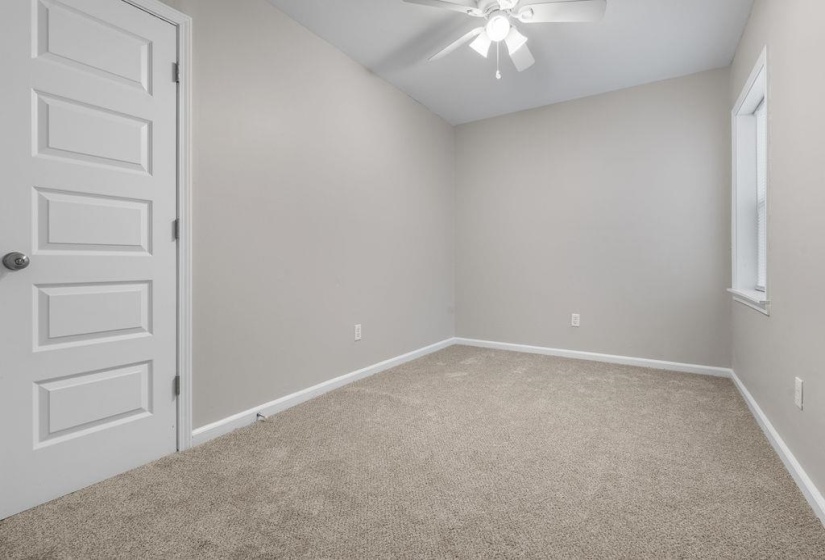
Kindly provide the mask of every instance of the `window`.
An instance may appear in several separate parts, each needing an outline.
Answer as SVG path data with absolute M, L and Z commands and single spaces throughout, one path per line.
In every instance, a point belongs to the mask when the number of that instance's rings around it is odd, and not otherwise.
M 768 314 L 768 253 L 767 249 L 768 233 L 768 109 L 766 55 L 764 50 L 734 108 L 732 124 L 733 138 L 733 153 L 732 280 L 731 292 L 738 301 Z
M 757 217 L 757 274 L 756 289 L 761 292 L 766 292 L 767 276 L 767 104 L 764 98 L 754 114 L 756 118 L 756 191 Z

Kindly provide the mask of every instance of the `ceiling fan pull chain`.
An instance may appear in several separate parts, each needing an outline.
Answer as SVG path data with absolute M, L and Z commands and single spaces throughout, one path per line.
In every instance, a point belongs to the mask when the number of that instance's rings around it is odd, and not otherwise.
M 497 58 L 496 75 L 495 75 L 497 80 L 500 80 L 502 76 L 501 77 L 500 66 L 500 42 L 497 42 L 496 44 Z

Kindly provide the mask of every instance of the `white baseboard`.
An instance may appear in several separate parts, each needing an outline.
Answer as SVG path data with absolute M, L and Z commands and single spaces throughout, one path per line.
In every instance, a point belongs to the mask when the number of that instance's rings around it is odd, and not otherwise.
M 454 338 L 454 343 L 468 346 L 547 355 L 602 362 L 613 363 L 674 371 L 730 378 L 740 392 L 757 422 L 819 519 L 825 524 L 825 498 L 804 470 L 747 389 L 732 369 L 726 368 L 681 363 L 594 353 L 479 340 L 460 338 Z
M 732 372 L 732 380 L 774 449 L 781 459 L 808 502 L 821 522 L 825 525 L 825 499 L 795 457 L 745 386 L 736 374 Z
M 268 416 L 280 412 L 330 391 L 358 380 L 384 371 L 453 345 L 462 345 L 518 352 L 538 354 L 593 361 L 728 378 L 732 379 L 766 436 L 816 514 L 825 526 L 825 498 L 804 470 L 747 389 L 732 369 L 727 368 L 596 353 L 462 338 L 457 337 L 446 340 L 332 379 L 194 430 L 192 434 L 192 445 L 197 445 L 251 424 L 257 420 L 258 413 Z
M 259 413 L 265 416 L 270 416 L 355 381 L 384 371 L 432 353 L 452 345 L 454 339 L 447 339 L 437 343 L 338 377 L 269 402 L 196 429 L 192 433 L 192 446 L 198 445 L 215 438 L 254 423 Z
M 732 370 L 723 368 L 585 352 L 461 338 L 450 338 L 437 343 L 338 377 L 236 414 L 196 429 L 192 433 L 192 445 L 195 446 L 255 422 L 259 413 L 265 416 L 270 416 L 350 383 L 386 370 L 456 344 L 478 347 L 548 355 L 593 361 L 613 363 L 723 377 L 731 377 Z
M 648 368 L 721 377 L 730 378 L 733 372 L 730 368 L 699 365 L 640 358 L 552 348 L 461 338 L 455 338 L 453 343 L 462 345 L 527 353 L 547 355 L 575 359 L 635 366 Z

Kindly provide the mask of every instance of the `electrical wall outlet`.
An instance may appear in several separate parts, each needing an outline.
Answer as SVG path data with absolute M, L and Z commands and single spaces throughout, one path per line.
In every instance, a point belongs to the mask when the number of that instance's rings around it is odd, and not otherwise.
M 794 401 L 796 406 L 801 410 L 803 409 L 803 381 L 799 377 L 795 378 L 795 382 Z
M 574 312 L 571 316 L 571 326 L 576 327 L 580 327 L 580 314 Z
M 362 338 L 362 328 L 361 324 L 356 324 L 354 327 L 354 340 L 359 342 Z

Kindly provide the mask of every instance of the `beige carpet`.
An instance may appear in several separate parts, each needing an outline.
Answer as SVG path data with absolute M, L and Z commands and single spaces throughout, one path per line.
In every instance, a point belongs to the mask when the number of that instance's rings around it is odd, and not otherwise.
M 465 347 L 454 347 L 338 390 L 238 432 L 0 522 L 0 557 L 11 558 L 808 558 L 825 558 L 825 532 L 752 418 L 730 380 Z

